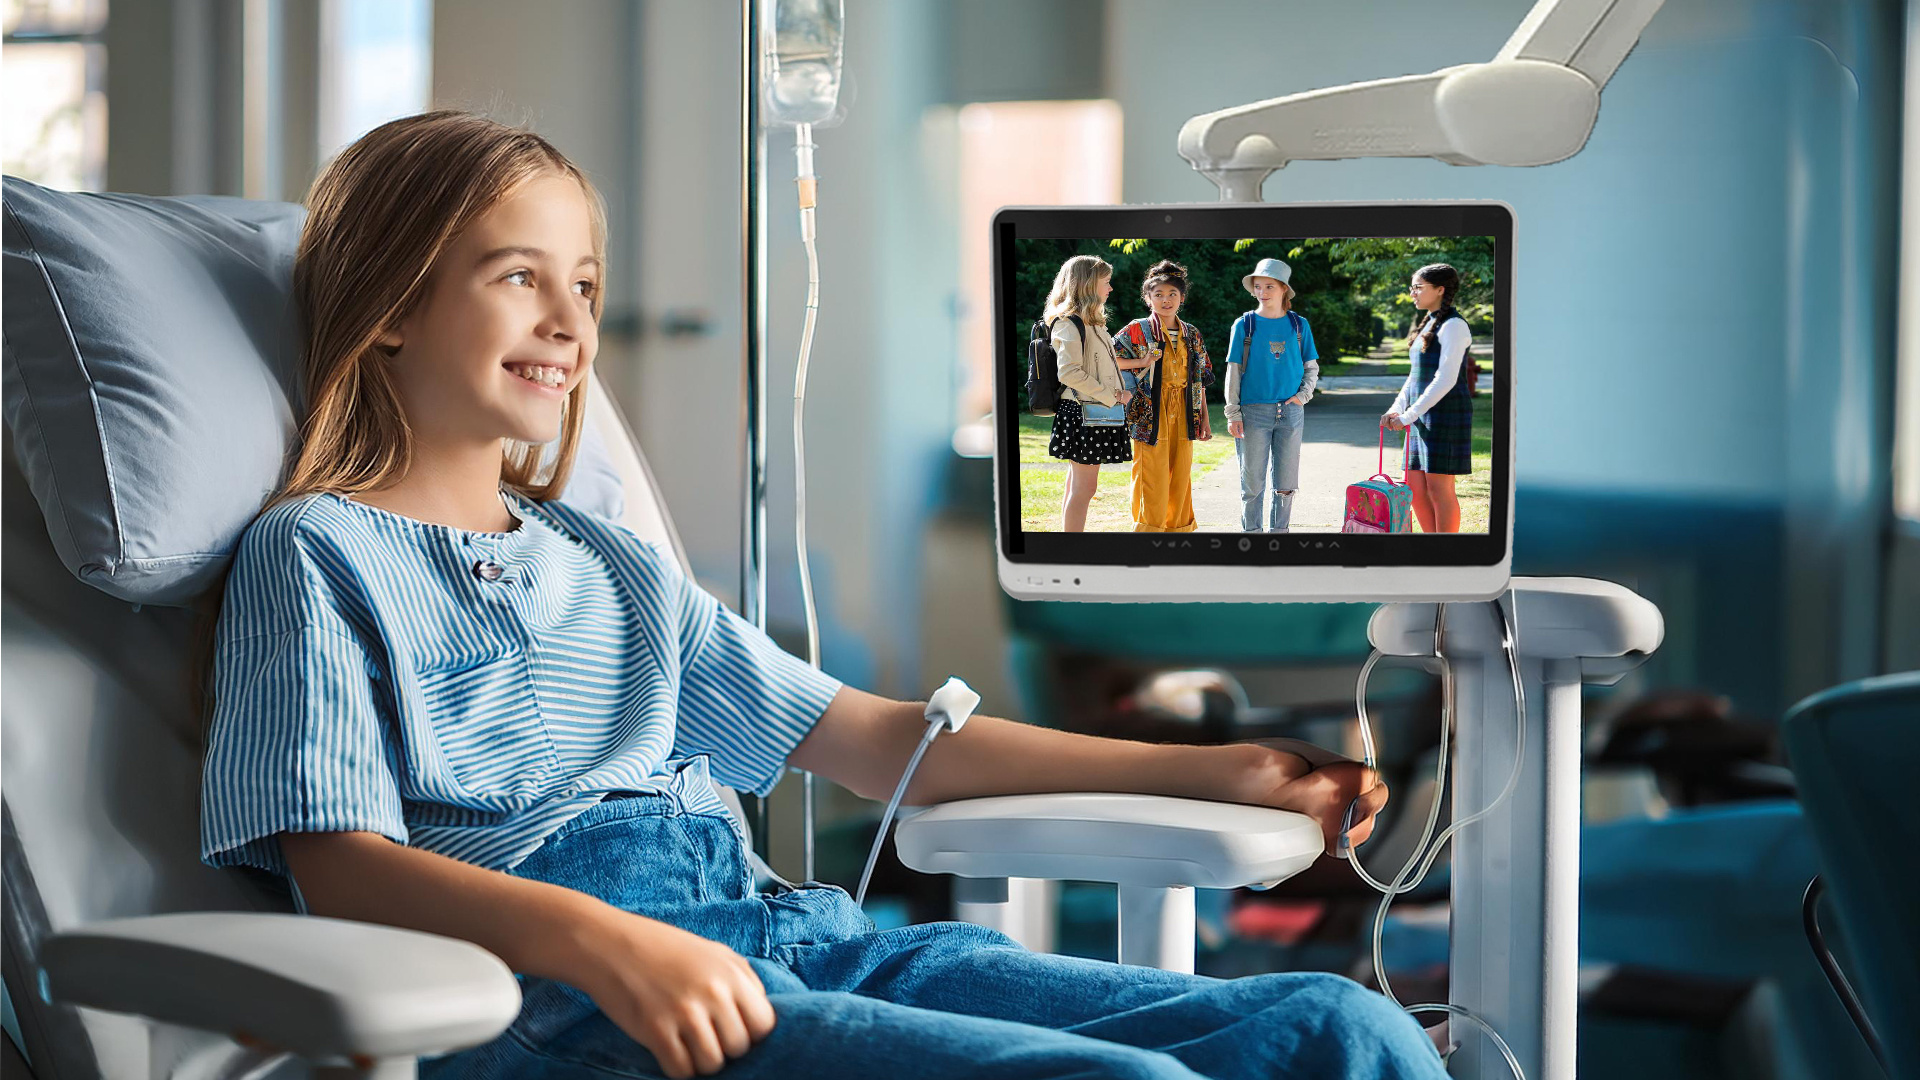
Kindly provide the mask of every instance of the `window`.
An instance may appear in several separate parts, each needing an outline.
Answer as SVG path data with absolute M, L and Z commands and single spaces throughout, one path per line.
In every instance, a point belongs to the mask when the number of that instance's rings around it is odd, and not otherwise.
M 993 408 L 993 359 L 995 328 L 991 326 L 993 289 L 989 227 L 994 212 L 1007 205 L 1112 205 L 1121 203 L 1122 112 L 1115 101 L 1098 100 L 972 103 L 958 109 L 958 224 L 960 231 L 959 357 L 956 450 L 972 454 L 983 437 L 986 455 L 991 453 L 992 436 L 981 421 Z
M 105 52 L 106 0 L 6 0 L 0 22 L 0 100 L 6 103 L 6 123 L 0 137 L 0 167 L 5 173 L 58 189 L 99 191 L 105 184 L 106 137 Z
M 390 119 L 427 110 L 431 93 L 431 54 L 432 0 L 328 0 L 321 9 L 321 69 L 319 90 L 318 153 L 322 163 L 363 134 Z

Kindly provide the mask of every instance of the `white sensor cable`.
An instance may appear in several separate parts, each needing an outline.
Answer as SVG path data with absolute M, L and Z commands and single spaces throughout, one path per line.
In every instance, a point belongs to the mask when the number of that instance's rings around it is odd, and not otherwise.
M 973 713 L 981 700 L 979 694 L 957 677 L 951 677 L 931 697 L 924 711 L 928 723 L 927 730 L 916 747 L 884 812 L 854 898 L 857 906 L 862 905 L 868 885 L 890 825 L 913 774 L 930 744 L 944 730 L 958 732 Z

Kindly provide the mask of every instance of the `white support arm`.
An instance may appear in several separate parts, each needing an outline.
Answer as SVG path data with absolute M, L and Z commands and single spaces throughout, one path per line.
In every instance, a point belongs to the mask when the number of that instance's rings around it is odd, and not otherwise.
M 43 992 L 51 999 L 198 1029 L 243 1036 L 318 1062 L 343 1059 L 371 1064 L 477 1046 L 502 1032 L 518 1013 L 522 996 L 510 969 L 492 953 L 466 941 L 386 926 L 313 916 L 242 912 L 200 912 L 103 921 L 53 935 L 42 945 Z
M 1223 201 L 1258 201 L 1265 177 L 1292 161 L 1396 156 L 1431 157 L 1457 165 L 1541 166 L 1570 157 L 1584 146 L 1597 117 L 1600 92 L 1664 0 L 1540 0 L 1492 62 L 1454 66 L 1428 74 L 1368 81 L 1296 94 L 1192 117 L 1181 129 L 1178 146 L 1183 157 L 1220 186 Z

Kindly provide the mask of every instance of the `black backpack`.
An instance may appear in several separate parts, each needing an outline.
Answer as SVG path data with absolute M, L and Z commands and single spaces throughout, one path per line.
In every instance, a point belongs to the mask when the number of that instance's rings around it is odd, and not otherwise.
M 1052 416 L 1057 408 L 1061 386 L 1058 376 L 1058 358 L 1050 339 L 1050 324 L 1044 319 L 1034 321 L 1030 330 L 1029 353 L 1029 368 L 1027 377 L 1028 411 L 1037 416 Z M 1085 324 L 1078 315 L 1068 315 L 1080 333 L 1083 348 L 1086 340 Z

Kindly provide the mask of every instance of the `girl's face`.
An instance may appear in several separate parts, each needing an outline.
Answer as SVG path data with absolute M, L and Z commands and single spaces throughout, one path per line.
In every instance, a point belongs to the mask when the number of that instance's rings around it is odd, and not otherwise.
M 1171 319 L 1176 315 L 1184 299 L 1183 295 L 1179 289 L 1169 284 L 1163 283 L 1155 286 L 1147 292 L 1146 296 L 1150 309 L 1164 321 Z
M 471 442 L 512 438 L 537 444 L 559 436 L 564 398 L 587 376 L 597 351 L 597 328 L 592 315 L 602 271 L 593 249 L 593 229 L 585 193 L 573 179 L 554 174 L 533 180 L 479 218 L 446 250 L 433 270 L 425 302 L 380 341 L 399 350 L 389 363 L 409 423 L 418 438 Z M 551 386 L 528 380 L 521 371 L 537 375 Z
M 1424 311 L 1436 310 L 1442 301 L 1443 291 L 1440 287 L 1427 282 L 1416 276 L 1410 281 L 1410 293 L 1417 309 Z
M 1285 295 L 1286 287 L 1276 279 L 1263 277 L 1256 277 L 1253 282 L 1253 294 L 1263 308 L 1276 308 L 1280 306 Z
M 1104 274 L 1097 277 L 1095 285 L 1095 293 L 1098 300 L 1103 304 L 1107 301 L 1112 289 L 1111 274 Z

